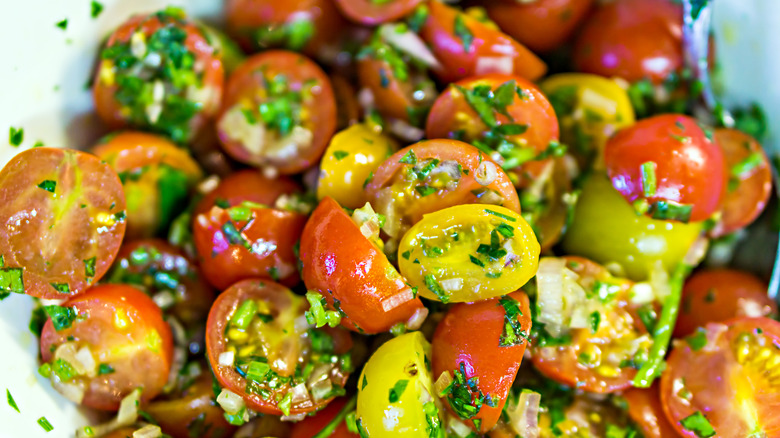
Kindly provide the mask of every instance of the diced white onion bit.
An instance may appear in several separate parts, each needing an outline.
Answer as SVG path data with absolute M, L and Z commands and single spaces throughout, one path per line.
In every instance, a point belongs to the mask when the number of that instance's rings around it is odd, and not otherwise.
M 493 57 L 484 56 L 476 58 L 475 71 L 476 75 L 492 73 L 512 74 L 514 70 L 514 62 L 512 56 L 501 56 Z
M 496 166 L 493 162 L 487 161 L 483 161 L 478 167 L 475 173 L 474 177 L 477 182 L 481 185 L 485 186 L 489 185 L 494 182 L 498 175 L 498 171 Z
M 439 376 L 435 382 L 433 387 L 436 394 L 438 396 L 443 393 L 446 388 L 450 385 L 453 379 L 449 371 L 443 371 Z
M 552 335 L 557 337 L 568 332 L 569 328 L 586 328 L 589 323 L 589 307 L 585 305 L 587 299 L 585 291 L 577 282 L 578 275 L 567 268 L 564 259 L 545 257 L 540 259 L 538 271 L 536 276 L 538 292 L 537 304 L 540 310 L 538 321 L 545 324 L 545 329 Z
M 407 329 L 412 330 L 416 330 L 420 329 L 420 328 L 427 317 L 430 311 L 425 307 L 421 307 L 416 310 L 406 323 Z
M 399 32 L 398 26 L 394 24 L 385 24 L 379 27 L 379 35 L 396 49 L 412 57 L 434 70 L 440 70 L 442 66 L 421 38 L 414 32 L 408 29 L 402 32 Z
M 511 426 L 517 434 L 525 438 L 538 438 L 540 434 L 538 420 L 540 405 L 541 395 L 536 392 L 524 390 L 520 395 L 517 405 L 507 410 Z
M 218 360 L 220 366 L 231 367 L 233 366 L 235 357 L 235 353 L 231 351 L 225 351 L 227 352 L 223 352 L 219 355 Z
M 439 281 L 440 286 L 446 291 L 451 292 L 459 291 L 462 289 L 464 282 L 462 278 L 452 278 L 448 279 Z
M 138 417 L 138 408 L 142 392 L 140 388 L 137 388 L 121 400 L 117 416 L 117 423 L 123 426 L 134 423 Z
M 300 383 L 291 389 L 291 393 L 292 395 L 291 400 L 292 404 L 296 405 L 310 400 L 310 395 L 305 383 Z
M 162 431 L 160 427 L 156 425 L 149 424 L 140 429 L 136 430 L 133 434 L 133 438 L 159 438 L 163 436 Z
M 235 415 L 245 407 L 245 403 L 243 399 L 238 395 L 229 390 L 223 388 L 218 397 L 217 398 L 217 402 L 222 408 L 225 412 L 231 415 Z
M 471 428 L 466 424 L 457 419 L 453 416 L 448 417 L 448 425 L 450 430 L 457 436 L 463 438 L 470 436 L 472 432 Z

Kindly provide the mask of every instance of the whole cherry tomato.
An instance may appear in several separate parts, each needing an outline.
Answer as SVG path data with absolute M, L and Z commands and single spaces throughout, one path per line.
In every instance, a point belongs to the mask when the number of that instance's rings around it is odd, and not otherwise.
M 338 328 L 315 328 L 307 324 L 305 314 L 308 309 L 307 301 L 279 284 L 263 280 L 251 279 L 236 283 L 218 297 L 209 314 L 206 334 L 207 356 L 217 379 L 224 390 L 240 396 L 248 408 L 260 413 L 275 415 L 293 415 L 311 413 L 326 406 L 337 395 L 343 394 L 343 388 L 351 370 L 350 350 L 352 343 L 349 332 Z M 228 412 L 240 416 L 242 412 Z
M 451 375 L 452 381 L 443 397 L 446 408 L 479 433 L 484 433 L 493 428 L 499 418 L 520 365 L 527 345 L 531 319 L 528 297 L 523 292 L 515 292 L 502 297 L 470 304 L 460 303 L 450 308 L 444 318 L 437 327 L 432 340 L 433 376 L 439 376 L 445 372 Z
M 681 4 L 668 0 L 622 0 L 600 4 L 595 11 L 586 21 L 576 41 L 573 56 L 574 68 L 579 71 L 608 77 L 617 76 L 631 82 L 649 78 L 654 84 L 660 84 L 672 74 L 681 69 L 683 64 L 682 24 L 683 14 Z
M 605 149 L 606 170 L 616 190 L 641 213 L 646 213 L 656 219 L 676 220 L 682 222 L 706 220 L 720 208 L 722 198 L 726 188 L 726 168 L 723 152 L 710 133 L 704 131 L 692 118 L 682 115 L 667 114 L 644 119 L 614 135 L 607 143 Z
M 336 107 L 334 94 L 328 77 L 317 64 L 302 55 L 285 51 L 266 51 L 251 57 L 232 73 L 227 83 L 225 95 L 217 122 L 218 135 L 225 150 L 237 160 L 258 167 L 269 168 L 284 174 L 298 173 L 314 165 L 322 154 L 336 128 Z
M 660 390 L 662 405 L 668 419 L 681 437 L 722 437 L 761 436 L 772 437 L 780 435 L 780 378 L 778 374 L 780 359 L 780 323 L 768 318 L 748 318 L 742 317 L 722 323 L 709 323 L 705 331 L 676 344 L 667 359 L 666 368 L 662 376 Z
M 421 35 L 442 65 L 434 71 L 443 82 L 451 82 L 471 76 L 492 73 L 514 74 L 533 81 L 543 76 L 547 68 L 544 62 L 521 44 L 499 30 L 437 0 L 428 2 L 429 15 L 421 29 Z
M 297 423 L 295 423 L 289 436 L 291 438 L 313 438 L 323 431 L 326 427 L 333 426 L 334 421 L 338 421 L 332 432 L 323 438 L 327 437 L 332 438 L 357 438 L 359 435 L 349 431 L 344 420 L 345 409 L 349 399 L 341 397 L 334 400 L 324 409 L 313 416 L 308 417 Z M 354 400 L 350 404 L 354 408 Z
M 336 4 L 345 17 L 359 24 L 370 26 L 374 26 L 383 23 L 397 20 L 412 12 L 424 0 L 335 0 Z
M 218 112 L 224 81 L 224 70 L 219 50 L 210 42 L 204 30 L 189 20 L 180 8 L 168 8 L 150 15 L 137 15 L 130 18 L 111 35 L 102 51 L 93 89 L 96 110 L 101 119 L 112 128 L 132 127 L 147 129 L 167 135 L 179 144 L 192 140 L 206 123 Z
M 163 320 L 161 310 L 149 297 L 134 287 L 123 285 L 101 285 L 67 301 L 61 306 L 51 306 L 45 308 L 49 318 L 43 328 L 40 344 L 42 360 L 45 364 L 42 374 L 48 374 L 54 387 L 73 401 L 95 409 L 114 410 L 119 408 L 121 400 L 137 388 L 142 388 L 141 401 L 147 401 L 159 394 L 168 379 L 172 359 L 173 345 L 170 327 Z
M 676 436 L 676 431 L 666 418 L 661 404 L 658 384 L 655 384 L 649 388 L 632 388 L 623 392 L 622 396 L 628 404 L 628 416 L 637 424 L 645 438 L 659 438 L 672 437 Z
M 700 271 L 691 276 L 684 284 L 681 308 L 674 331 L 674 337 L 683 337 L 692 334 L 699 327 L 704 327 L 710 322 L 722 322 L 737 317 L 759 317 L 763 316 L 774 317 L 778 314 L 777 303 L 767 295 L 767 284 L 751 274 L 741 271 L 729 269 L 715 269 Z
M 538 0 L 531 2 L 496 1 L 486 3 L 485 8 L 488 15 L 503 31 L 530 49 L 537 52 L 547 52 L 555 49 L 562 45 L 573 33 L 589 11 L 595 0 Z
M 120 180 L 111 167 L 93 155 L 69 149 L 33 148 L 18 154 L 7 163 L 0 174 L 0 281 L 0 293 L 25 293 L 43 299 L 66 299 L 83 292 L 106 273 L 119 250 L 125 231 L 125 198 Z

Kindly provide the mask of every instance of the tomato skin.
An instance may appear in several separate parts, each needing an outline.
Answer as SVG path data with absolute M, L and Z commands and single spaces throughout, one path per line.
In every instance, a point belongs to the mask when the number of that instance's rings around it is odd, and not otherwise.
M 318 291 L 327 301 L 329 308 L 334 309 L 335 300 L 339 300 L 342 312 L 342 325 L 351 330 L 372 334 L 387 331 L 395 324 L 405 322 L 424 307 L 420 299 L 414 296 L 411 288 L 395 270 L 382 251 L 366 238 L 352 219 L 332 198 L 326 197 L 320 203 L 311 216 L 304 229 L 300 246 L 300 258 L 303 265 L 302 277 L 308 289 Z M 387 275 L 392 269 L 393 275 Z
M 218 200 L 223 200 L 232 207 L 247 201 L 270 206 L 274 206 L 281 195 L 292 195 L 302 191 L 301 186 L 287 176 L 279 176 L 275 178 L 268 178 L 261 171 L 245 169 L 232 173 L 221 181 L 215 189 L 206 194 L 196 206 L 194 211 L 195 215 L 208 212 L 215 205 Z
M 485 7 L 488 16 L 506 33 L 523 45 L 536 52 L 548 52 L 561 46 L 573 33 L 592 7 L 594 0 L 540 0 L 530 3 L 525 3 L 498 1 L 487 3 Z
M 328 77 L 318 65 L 305 56 L 292 52 L 272 49 L 250 57 L 234 71 L 227 82 L 225 94 L 217 120 L 218 136 L 226 152 L 238 161 L 258 167 L 271 167 L 283 174 L 291 174 L 300 172 L 316 164 L 323 152 L 336 128 L 337 113 L 334 94 Z M 280 151 L 263 149 L 268 140 L 264 138 L 260 140 L 260 144 L 247 145 L 243 139 L 234 136 L 239 135 L 244 138 L 243 130 L 255 129 L 242 114 L 232 114 L 243 109 L 253 108 L 263 101 L 258 94 L 266 93 L 263 74 L 270 79 L 284 77 L 289 84 L 291 90 L 302 90 L 306 81 L 313 80 L 316 85 L 309 88 L 311 94 L 303 103 L 309 118 L 302 124 L 311 134 L 310 142 L 306 145 L 296 146 L 295 151 L 288 151 L 289 147 L 285 147 Z M 262 118 L 254 123 L 262 125 Z
M 121 175 L 126 175 L 123 184 L 127 200 L 127 224 L 126 235 L 128 239 L 152 237 L 165 228 L 177 213 L 185 206 L 188 193 L 202 177 L 203 173 L 198 165 L 184 149 L 180 148 L 162 136 L 134 131 L 125 131 L 110 136 L 93 148 L 92 152 L 111 166 L 114 171 Z
M 722 323 L 708 323 L 706 330 L 707 344 L 696 351 L 688 342 L 678 342 L 668 355 L 666 368 L 661 378 L 660 391 L 663 408 L 668 420 L 675 428 L 679 436 L 692 438 L 697 435 L 683 426 L 680 421 L 698 412 L 704 414 L 718 437 L 748 436 L 759 431 L 761 436 L 773 437 L 780 435 L 780 420 L 777 416 L 780 390 L 777 379 L 778 350 L 780 346 L 780 323 L 767 317 L 752 318 L 740 317 Z
M 0 254 L 3 258 L 3 270 L 21 269 L 18 288 L 2 291 L 22 293 L 45 299 L 66 299 L 83 292 L 106 273 L 119 250 L 125 231 L 125 197 L 120 180 L 110 166 L 91 154 L 68 149 L 46 148 L 32 148 L 18 154 L 9 161 L 0 173 Z M 69 293 L 59 292 L 52 284 L 61 284 L 68 287 Z M 87 265 L 94 256 L 94 273 Z M 57 184 L 44 189 L 46 180 Z
M 334 93 L 337 111 L 337 130 L 341 131 L 355 124 L 359 123 L 362 115 L 362 109 L 357 99 L 357 92 L 351 82 L 343 74 L 331 74 L 330 78 Z
M 675 430 L 666 418 L 660 401 L 659 392 L 659 386 L 656 382 L 651 388 L 632 388 L 623 392 L 622 396 L 628 404 L 628 416 L 639 426 L 640 430 L 645 438 L 661 438 L 677 436 Z
M 679 338 L 690 335 L 699 327 L 703 327 L 712 322 L 722 322 L 737 317 L 758 317 L 762 316 L 775 317 L 778 313 L 777 303 L 767 295 L 767 284 L 754 276 L 746 272 L 730 269 L 711 269 L 697 272 L 685 281 L 681 309 L 674 331 L 674 336 Z
M 574 66 L 577 71 L 596 74 L 607 77 L 618 76 L 630 82 L 649 79 L 656 84 L 660 84 L 671 74 L 681 69 L 683 65 L 682 20 L 682 6 L 668 0 L 627 0 L 607 3 L 598 6 L 594 12 L 586 21 L 574 47 L 573 60 Z
M 418 5 L 424 0 L 392 0 L 382 4 L 378 4 L 369 0 L 334 0 L 337 6 L 342 14 L 351 21 L 368 26 L 375 26 L 380 24 L 397 20 L 408 14 Z
M 731 233 L 752 223 L 765 208 L 772 191 L 772 181 L 771 166 L 769 160 L 760 144 L 751 136 L 735 129 L 719 128 L 714 131 L 714 138 L 723 151 L 726 165 L 730 176 L 722 206 L 722 217 L 711 234 L 716 237 Z M 758 158 L 757 162 L 754 167 L 743 175 L 733 175 L 733 169 L 744 160 Z M 737 187 L 731 187 L 735 182 Z
M 160 392 L 167 381 L 172 361 L 173 343 L 170 327 L 163 319 L 161 311 L 151 299 L 138 289 L 124 285 L 102 285 L 91 288 L 86 292 L 63 303 L 63 307 L 70 307 L 79 315 L 88 315 L 82 320 L 76 319 L 71 327 L 56 331 L 51 319 L 47 320 L 41 334 L 40 345 L 42 362 L 47 363 L 56 358 L 54 350 L 58 345 L 68 342 L 84 343 L 90 347 L 98 362 L 110 365 L 115 371 L 109 374 L 93 377 L 89 381 L 81 404 L 100 410 L 117 410 L 122 399 L 138 387 L 143 387 L 141 398 L 143 402 L 153 399 Z M 148 345 L 154 338 L 157 352 Z M 117 321 L 124 321 L 124 328 L 119 327 Z M 71 335 L 76 341 L 67 341 Z M 125 313 L 118 317 L 120 311 Z
M 480 427 L 474 429 L 483 434 L 494 427 L 500 416 L 508 394 L 518 370 L 526 348 L 526 341 L 521 338 L 518 345 L 500 346 L 500 340 L 506 324 L 506 312 L 497 298 L 469 304 L 461 303 L 452 306 L 437 327 L 432 340 L 432 364 L 433 374 L 436 378 L 446 371 L 452 373 L 463 365 L 466 380 L 476 376 L 478 380 L 477 388 L 485 394 L 489 394 L 496 403 L 494 407 L 483 404 L 474 419 L 481 420 Z M 514 292 L 502 298 L 515 301 L 521 313 L 517 318 L 523 333 L 528 333 L 531 326 L 531 316 L 528 297 L 522 292 Z M 451 412 L 457 414 L 448 403 L 444 403 Z
M 494 29 L 461 12 L 439 1 L 431 1 L 428 5 L 430 13 L 420 32 L 421 37 L 430 47 L 435 57 L 441 62 L 442 66 L 433 72 L 444 82 L 453 82 L 470 76 L 498 72 L 515 74 L 533 81 L 543 76 L 547 69 L 546 64 L 525 47 L 502 32 Z M 468 50 L 464 50 L 465 42 L 456 34 L 455 25 L 456 17 L 473 36 L 473 40 L 468 46 Z M 505 58 L 512 64 L 508 67 L 480 64 L 480 58 Z
M 289 438 L 313 438 L 339 414 L 346 404 L 349 399 L 342 397 L 334 400 L 326 407 L 315 415 L 308 417 L 301 421 L 294 424 Z M 346 422 L 341 422 L 333 432 L 328 436 L 331 438 L 348 438 L 359 437 L 359 435 L 351 432 L 347 429 Z
M 629 203 L 642 199 L 648 201 L 651 206 L 658 201 L 668 201 L 692 206 L 690 221 L 701 221 L 708 218 L 719 209 L 725 189 L 726 171 L 723 153 L 719 147 L 692 118 L 681 115 L 666 114 L 644 119 L 614 135 L 606 144 L 605 153 L 606 168 L 613 185 Z M 642 172 L 641 165 L 648 162 L 655 163 L 655 173 L 657 181 L 657 188 L 652 196 L 643 196 Z

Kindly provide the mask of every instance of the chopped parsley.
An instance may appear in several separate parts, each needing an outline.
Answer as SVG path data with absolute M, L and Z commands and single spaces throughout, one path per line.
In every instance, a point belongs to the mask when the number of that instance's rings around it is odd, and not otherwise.
M 56 23 L 56 27 L 57 27 L 63 30 L 66 30 L 68 26 L 68 19 L 66 18 Z
M 365 389 L 368 383 L 365 375 L 364 373 L 363 380 L 361 386 L 361 390 Z
M 698 351 L 702 349 L 708 343 L 706 332 L 707 331 L 700 327 L 699 326 L 694 333 L 685 338 L 687 343 L 693 351 Z
M 429 195 L 433 194 L 437 192 L 437 188 L 431 187 L 427 185 L 420 185 L 415 187 L 415 191 L 422 197 L 425 197 Z
M 413 150 L 409 150 L 406 154 L 405 153 L 399 161 L 399 163 L 405 164 L 409 164 L 413 165 L 417 164 L 417 158 Z
M 348 156 L 349 154 L 350 153 L 345 151 L 339 150 L 335 151 L 333 153 L 334 158 L 339 161 Z
M 277 47 L 283 47 L 295 51 L 299 51 L 305 47 L 314 35 L 315 31 L 314 24 L 309 16 L 301 16 L 297 18 L 281 25 L 268 25 L 257 28 L 254 32 L 254 42 L 258 48 L 263 49 Z
M 522 344 L 524 340 L 530 343 L 529 339 L 523 331 L 518 317 L 524 315 L 519 307 L 518 303 L 514 298 L 507 296 L 503 296 L 498 300 L 498 304 L 503 308 L 505 313 L 504 320 L 504 328 L 499 340 L 499 347 L 510 347 Z
M 0 293 L 15 293 L 22 294 L 24 293 L 23 272 L 23 268 L 0 268 Z
M 50 283 L 51 286 L 59 293 L 64 294 L 68 294 L 71 292 L 68 284 L 66 283 Z
M 597 311 L 593 311 L 589 316 L 590 329 L 592 334 L 593 334 L 597 333 L 600 325 L 601 319 L 601 314 Z
M 24 137 L 24 128 L 20 128 L 10 127 L 9 134 L 9 144 L 12 146 L 17 147 L 21 145 L 23 141 Z
M 114 368 L 111 366 L 107 364 L 103 363 L 101 363 L 98 368 L 98 375 L 105 375 L 110 374 L 115 372 Z
M 474 40 L 474 36 L 470 29 L 467 26 L 464 19 L 464 14 L 460 13 L 457 13 L 453 25 L 453 29 L 454 33 L 462 42 L 464 52 L 467 53 L 471 51 L 472 44 Z
M 743 160 L 735 164 L 731 169 L 731 176 L 740 179 L 748 178 L 755 170 L 755 169 L 764 164 L 765 160 L 763 154 L 759 152 L 754 152 Z
M 7 389 L 7 399 L 8 405 L 12 408 L 18 413 L 20 413 L 20 410 L 17 405 L 12 395 L 11 394 L 9 389 Z
M 50 180 L 45 180 L 43 181 L 36 186 L 41 189 L 42 189 L 51 193 L 54 193 L 56 188 L 56 181 Z
M 83 261 L 85 268 L 85 276 L 89 278 L 91 278 L 95 276 L 96 272 L 96 257 L 94 256 L 90 258 Z
M 424 276 L 424 283 L 427 288 L 433 293 L 437 296 L 442 303 L 446 304 L 450 301 L 449 293 L 443 289 L 436 279 L 433 274 L 429 274 Z
M 461 419 L 466 420 L 473 419 L 479 412 L 484 404 L 493 407 L 497 405 L 496 401 L 489 394 L 485 394 L 477 387 L 479 379 L 476 375 L 466 379 L 465 362 L 460 362 L 459 369 L 454 370 L 453 376 L 453 380 L 447 388 L 443 391 L 442 396 L 445 396 L 452 409 Z
M 708 438 L 716 435 L 716 432 L 707 418 L 700 411 L 696 411 L 695 413 L 681 420 L 680 423 L 685 430 L 692 432 L 699 438 Z
M 414 32 L 419 32 L 427 20 L 429 15 L 429 11 L 427 6 L 424 4 L 422 4 L 415 9 L 407 18 L 407 23 L 410 30 Z
M 57 332 L 71 327 L 74 321 L 78 316 L 73 308 L 55 305 L 50 305 L 48 306 L 44 306 L 43 308 L 47 316 L 52 320 L 53 326 Z
M 389 391 L 388 401 L 391 403 L 395 403 L 399 401 L 401 396 L 405 390 L 407 386 L 409 381 L 405 379 L 400 379 L 395 384 Z
M 91 17 L 93 18 L 97 18 L 102 12 L 104 8 L 102 4 L 101 3 L 94 0 L 91 3 Z

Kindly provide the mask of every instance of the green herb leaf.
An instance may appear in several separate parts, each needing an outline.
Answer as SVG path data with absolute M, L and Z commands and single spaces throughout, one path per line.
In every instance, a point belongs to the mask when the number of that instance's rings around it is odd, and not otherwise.
M 656 192 L 657 187 L 657 183 L 656 170 L 657 166 L 655 162 L 646 162 L 640 165 L 641 179 L 644 198 L 648 198 L 654 196 Z
M 58 293 L 65 294 L 70 294 L 70 289 L 68 284 L 66 283 L 50 283 L 50 284 Z
M 690 220 L 693 206 L 689 204 L 681 204 L 671 201 L 657 201 L 650 206 L 650 210 L 652 218 L 662 220 L 674 220 L 686 223 Z
M 83 261 L 85 268 L 85 275 L 86 277 L 91 278 L 95 276 L 96 272 L 96 258 L 94 255 L 92 258 L 84 260 Z
M 350 153 L 345 151 L 339 150 L 335 151 L 333 153 L 334 158 L 339 161 L 348 156 L 349 154 Z
M 514 298 L 507 296 L 503 296 L 499 298 L 498 303 L 504 310 L 505 314 L 504 319 L 504 328 L 499 340 L 499 347 L 508 347 L 520 345 L 525 341 L 530 344 L 528 337 L 523 331 L 518 317 L 523 315 L 518 303 Z
M 8 405 L 12 408 L 18 413 L 20 413 L 20 410 L 17 405 L 12 395 L 11 394 L 9 389 L 7 389 L 7 399 Z
M 429 195 L 433 194 L 437 192 L 437 189 L 434 188 L 427 185 L 420 185 L 415 187 L 415 191 L 422 197 L 425 197 Z
M 114 373 L 115 371 L 113 367 L 105 363 L 101 363 L 98 368 L 98 375 L 105 375 Z
M 9 134 L 9 144 L 12 146 L 17 147 L 21 145 L 23 141 L 24 137 L 24 128 L 18 128 L 10 127 Z
M 474 38 L 474 36 L 470 29 L 466 26 L 463 13 L 457 13 L 454 21 L 454 25 L 453 30 L 455 35 L 462 41 L 463 49 L 466 53 L 470 52 L 471 48 Z
M 64 30 L 66 30 L 68 26 L 68 19 L 64 19 L 56 23 L 56 26 L 61 29 Z
M 409 164 L 413 165 L 417 164 L 417 158 L 413 150 L 409 150 L 406 154 L 405 153 L 399 161 L 399 163 L 405 164 Z
M 56 188 L 56 181 L 49 180 L 45 180 L 38 184 L 37 187 L 42 189 L 51 193 L 54 193 Z
M 0 293 L 13 293 L 24 294 L 25 290 L 23 280 L 23 268 L 2 268 L 0 271 Z
M 484 262 L 482 262 L 479 258 L 472 256 L 474 255 L 469 255 L 470 262 L 480 267 L 484 268 L 485 266 Z
M 749 177 L 757 167 L 761 166 L 765 162 L 763 153 L 758 152 L 754 152 L 743 160 L 735 164 L 731 169 L 731 175 L 737 178 L 742 179 Z
M 707 343 L 707 338 L 706 331 L 700 326 L 693 334 L 686 337 L 686 341 L 693 351 L 698 351 L 704 347 Z
M 516 222 L 515 218 L 498 212 L 493 210 L 487 209 L 483 210 L 489 214 L 511 222 Z
M 681 420 L 680 423 L 685 430 L 692 432 L 699 438 L 708 438 L 716 435 L 716 432 L 707 418 L 700 411 L 696 411 L 695 413 Z
M 406 388 L 408 384 L 408 380 L 402 379 L 397 381 L 393 387 L 389 391 L 389 395 L 388 399 L 390 403 L 394 403 L 398 402 L 401 396 Z
M 438 297 L 441 302 L 445 304 L 449 302 L 450 298 L 449 293 L 443 289 L 436 279 L 433 274 L 429 274 L 424 276 L 424 283 L 427 288 Z
M 78 317 L 74 309 L 70 307 L 66 307 L 55 305 L 43 306 L 44 311 L 51 320 L 56 331 L 60 331 L 71 327 L 74 321 Z
M 102 13 L 103 9 L 104 8 L 102 4 L 98 2 L 93 0 L 91 3 L 91 16 L 92 18 L 96 18 Z
M 590 327 L 591 333 L 593 334 L 597 333 L 598 330 L 600 325 L 601 319 L 601 315 L 598 311 L 594 311 L 589 315 Z

